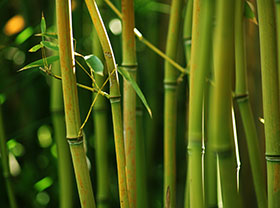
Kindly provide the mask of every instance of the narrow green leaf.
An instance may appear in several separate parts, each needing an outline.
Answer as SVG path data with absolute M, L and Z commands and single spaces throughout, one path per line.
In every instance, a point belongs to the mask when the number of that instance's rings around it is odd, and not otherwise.
M 30 49 L 29 48 L 29 52 L 35 52 L 42 48 L 44 46 L 40 44 L 38 44 L 34 46 Z
M 18 71 L 18 72 L 28 69 L 38 67 L 43 67 L 45 62 L 46 63 L 48 64 L 48 65 L 53 63 L 58 60 L 59 60 L 59 56 L 49 56 L 49 57 L 35 61 L 27 65 L 19 70 Z
M 52 50 L 58 51 L 59 49 L 58 44 L 48 41 L 41 41 L 41 44 L 45 47 Z
M 46 22 L 43 14 L 42 12 L 41 25 L 41 32 L 44 33 L 46 32 Z
M 141 100 L 144 105 L 150 116 L 151 118 L 152 116 L 152 112 L 150 108 L 144 95 L 134 79 L 131 76 L 128 72 L 120 67 L 118 67 L 118 71 L 123 77 L 123 78 L 129 82 L 135 91 L 138 96 Z
M 254 5 L 250 2 L 249 1 L 245 1 L 244 11 L 245 13 L 245 17 L 249 19 L 255 24 L 258 25 L 257 19 L 256 18 Z
M 96 56 L 91 54 L 92 55 L 88 55 L 83 57 L 87 64 L 93 72 L 102 76 L 103 76 L 104 66 L 101 60 Z
M 41 36 L 50 38 L 55 39 L 56 39 L 57 41 L 58 37 L 57 33 L 52 33 L 47 32 L 43 33 L 39 33 L 34 35 L 37 36 Z
M 52 185 L 53 183 L 53 182 L 52 178 L 48 177 L 46 177 L 42 179 L 36 183 L 35 182 L 34 188 L 39 192 L 40 192 L 46 189 Z

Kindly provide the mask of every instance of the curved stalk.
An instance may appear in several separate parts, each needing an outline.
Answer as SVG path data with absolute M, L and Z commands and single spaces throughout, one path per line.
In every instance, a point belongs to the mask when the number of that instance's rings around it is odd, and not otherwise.
M 95 0 L 85 0 L 86 4 L 91 17 L 99 38 L 103 51 L 105 59 L 107 66 L 108 74 L 110 74 L 115 70 L 112 76 L 110 76 L 110 98 L 112 113 L 113 123 L 115 142 L 115 148 L 117 160 L 118 176 L 119 189 L 120 203 L 121 207 L 123 208 L 129 207 L 129 203 L 128 199 L 126 177 L 126 171 L 125 169 L 126 165 L 124 145 L 123 134 L 123 129 L 121 109 L 121 104 L 119 84 L 118 75 L 116 70 L 116 64 L 112 48 L 111 47 L 109 39 L 107 34 L 97 6 Z
M 234 1 L 230 0 L 217 0 L 217 22 L 215 34 L 214 53 L 214 68 L 215 78 L 213 114 L 209 115 L 214 117 L 213 126 L 213 141 L 211 144 L 218 156 L 220 176 L 223 206 L 228 208 L 233 207 L 240 207 L 240 198 L 237 189 L 237 182 L 233 142 L 232 107 L 232 89 L 234 58 Z
M 266 149 L 267 173 L 268 207 L 280 207 L 280 183 L 277 181 L 280 181 L 280 144 L 279 137 L 280 139 L 279 94 L 279 87 L 277 67 L 277 46 L 276 33 L 275 10 L 274 0 L 257 0 L 259 23 L 261 58 L 262 84 L 263 99 L 264 125 L 265 129 Z
M 170 63 L 166 61 L 165 64 L 164 87 L 165 87 L 164 100 L 164 193 L 164 201 L 165 207 L 175 207 L 176 197 L 176 152 L 176 129 L 177 107 L 177 84 L 178 72 Z M 181 22 L 181 15 L 183 7 L 183 0 L 173 0 L 171 6 L 171 12 L 168 31 L 166 50 L 166 55 L 172 59 L 176 58 L 176 54 L 178 42 L 179 27 Z
M 83 137 L 79 134 L 79 130 L 81 125 L 79 109 L 78 97 L 77 92 L 75 72 L 74 63 L 74 57 L 73 40 L 71 26 L 70 1 L 64 0 L 57 0 L 56 3 L 57 23 L 58 35 L 60 62 L 62 78 L 63 93 L 65 114 L 66 127 L 67 137 L 70 147 L 74 168 L 78 189 L 80 198 L 81 206 L 86 208 L 91 207 L 89 208 L 95 207 L 95 203 L 88 167 L 86 161 L 86 157 L 83 144 Z
M 252 110 L 249 101 L 248 89 L 247 84 L 247 77 L 246 68 L 247 68 L 245 52 L 244 29 L 244 0 L 236 0 L 235 3 L 235 49 L 236 71 L 236 85 L 235 94 L 245 131 L 249 155 L 250 162 L 252 170 L 253 178 L 258 205 L 258 207 L 267 207 L 267 202 L 264 171 L 261 164 L 261 156 L 258 138 L 257 131 L 254 121 Z

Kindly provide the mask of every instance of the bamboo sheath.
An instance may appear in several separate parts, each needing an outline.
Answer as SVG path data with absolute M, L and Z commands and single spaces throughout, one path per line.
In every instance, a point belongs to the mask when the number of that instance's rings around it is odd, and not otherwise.
M 70 147 L 77 185 L 80 198 L 81 206 L 86 208 L 91 207 L 89 208 L 95 207 L 95 203 L 93 193 L 88 167 L 86 161 L 86 157 L 83 144 L 83 139 L 79 133 L 80 128 L 81 124 L 80 120 L 79 107 L 77 92 L 75 72 L 74 63 L 74 57 L 73 40 L 71 26 L 70 2 L 66 0 L 56 0 L 57 25 L 58 33 L 59 50 L 62 79 L 63 92 L 65 115 L 67 137 Z

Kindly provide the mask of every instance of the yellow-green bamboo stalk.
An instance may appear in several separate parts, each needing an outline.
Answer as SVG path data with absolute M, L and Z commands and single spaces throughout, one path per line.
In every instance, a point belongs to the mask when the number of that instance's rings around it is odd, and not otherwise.
M 4 126 L 2 112 L 2 104 L 0 104 L 0 152 L 1 156 L 2 164 L 3 175 L 5 180 L 6 186 L 7 195 L 9 200 L 10 207 L 13 208 L 17 208 L 17 205 L 15 196 L 12 185 L 12 180 L 11 182 L 12 177 L 10 172 L 9 161 L 9 153 L 7 149 L 7 147 L 4 130 Z
M 209 115 L 214 117 L 213 126 L 213 141 L 211 143 L 218 156 L 220 175 L 221 186 L 223 206 L 228 208 L 235 207 L 233 208 L 240 207 L 240 199 L 237 188 L 236 166 L 233 147 L 232 110 L 232 89 L 234 58 L 234 1 L 230 0 L 217 0 L 217 10 L 216 12 L 217 16 L 214 47 L 214 69 L 215 77 L 213 114 Z
M 190 83 L 189 113 L 188 144 L 188 179 L 190 190 L 190 207 L 195 207 L 199 208 L 204 206 L 204 201 L 202 167 L 202 154 L 203 150 L 202 146 L 203 126 L 203 107 L 204 87 L 206 84 L 206 77 L 209 73 L 210 65 L 210 52 L 212 43 L 211 32 L 212 25 L 213 1 L 202 1 L 198 0 L 194 1 L 193 14 L 192 39 L 192 56 L 191 60 Z
M 177 84 L 178 72 L 170 63 L 166 61 L 165 64 L 164 87 L 165 87 L 164 100 L 164 189 L 163 194 L 165 207 L 175 207 L 176 201 L 176 129 L 177 107 Z M 168 32 L 166 50 L 166 55 L 172 59 L 176 58 L 179 33 L 180 31 L 181 16 L 183 7 L 183 0 L 173 0 L 171 4 L 171 9 Z
M 97 185 L 96 200 L 97 208 L 108 208 L 110 199 L 109 180 L 108 181 L 109 176 L 108 157 L 108 129 L 107 127 L 108 123 L 107 118 L 108 114 L 107 110 L 107 98 L 99 96 L 94 106 L 93 115 L 94 121 L 95 139 L 96 149 L 95 147 L 96 159 Z M 95 29 L 93 29 L 93 53 L 97 56 L 102 60 L 104 59 L 102 49 Z M 101 76 L 97 74 L 95 76 L 95 80 L 98 86 L 102 86 L 105 80 L 105 76 Z
M 79 194 L 81 206 L 86 208 L 91 207 L 89 208 L 95 207 L 94 197 L 88 167 L 86 161 L 86 157 L 83 144 L 83 139 L 82 135 L 79 135 L 79 132 L 81 124 L 80 119 L 78 97 L 77 92 L 75 72 L 74 61 L 74 57 L 73 40 L 71 26 L 71 14 L 70 1 L 64 0 L 56 0 L 56 7 L 57 21 L 58 37 L 59 47 L 60 63 L 62 78 L 64 105 L 67 137 L 70 147 Z
M 258 207 L 267 207 L 267 203 L 265 179 L 264 171 L 261 164 L 261 156 L 256 128 L 251 107 L 249 103 L 249 99 L 247 83 L 247 75 L 246 70 L 247 66 L 246 62 L 244 34 L 244 0 L 236 0 L 235 3 L 235 49 L 236 71 L 236 85 L 235 94 L 245 131 L 249 155 L 250 162 L 252 170 L 253 180 L 258 203 Z
M 132 86 L 128 81 L 124 80 L 123 87 L 123 111 L 124 133 L 126 161 L 127 188 L 130 208 L 135 208 L 137 199 L 136 188 L 136 94 Z M 131 75 L 134 80 L 136 80 L 137 61 L 136 58 L 136 49 L 134 31 L 133 31 L 135 26 L 134 19 L 134 11 L 133 0 L 122 0 L 122 63 L 122 67 Z
M 192 28 L 193 8 L 193 0 L 188 0 L 187 3 L 185 15 L 183 33 L 183 37 L 185 49 L 185 55 L 186 59 L 187 71 L 191 71 L 189 70 L 190 64 L 191 50 Z M 185 190 L 184 207 L 187 208 L 190 206 L 190 198 L 189 187 L 188 178 L 189 174 L 187 169 L 186 173 Z M 188 121 L 189 107 L 189 87 L 188 85 L 187 92 L 188 98 L 186 108 L 186 117 Z M 186 141 L 188 140 L 188 123 L 187 126 L 186 133 L 185 135 L 187 136 Z M 186 154 L 186 158 L 187 156 L 189 154 Z
M 263 99 L 264 125 L 265 129 L 266 149 L 267 171 L 267 179 L 268 201 L 268 207 L 280 207 L 280 183 L 278 182 L 280 179 L 280 134 L 279 89 L 279 84 L 277 70 L 277 46 L 275 14 L 275 2 L 272 0 L 257 0 L 259 23 L 261 58 L 262 84 Z
M 54 134 L 57 148 L 58 156 L 58 168 L 59 190 L 59 208 L 71 208 L 73 204 L 73 169 L 70 152 L 69 145 L 67 144 L 65 132 L 66 132 L 65 123 L 65 119 L 63 107 L 62 84 L 60 80 L 52 79 L 51 88 L 51 102 L 50 106 L 52 114 L 52 119 L 54 130 Z M 54 63 L 51 71 L 55 74 L 59 74 L 59 63 Z
M 106 30 L 101 17 L 95 0 L 85 0 L 86 4 L 92 20 L 98 35 L 103 51 L 107 67 L 108 73 L 113 75 L 110 76 L 110 98 L 112 114 L 115 142 L 115 146 L 117 161 L 119 190 L 120 204 L 122 208 L 126 208 L 129 207 L 129 203 L 128 199 L 126 177 L 126 171 L 125 169 L 126 165 L 124 145 L 123 134 L 123 129 L 120 98 L 120 93 L 118 75 L 116 69 L 116 64 L 114 56 Z

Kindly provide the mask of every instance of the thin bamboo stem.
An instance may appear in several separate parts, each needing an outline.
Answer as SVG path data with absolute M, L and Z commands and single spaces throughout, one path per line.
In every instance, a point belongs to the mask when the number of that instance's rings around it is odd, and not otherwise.
M 170 63 L 166 61 L 165 64 L 164 87 L 165 87 L 164 98 L 164 189 L 163 193 L 164 199 L 164 203 L 165 207 L 175 207 L 176 201 L 176 129 L 177 107 L 177 85 L 178 71 Z M 172 59 L 176 58 L 176 54 L 180 30 L 181 17 L 183 6 L 183 0 L 173 0 L 171 4 L 171 9 L 168 32 L 166 50 L 166 55 Z
M 125 149 L 126 157 L 126 165 L 127 187 L 130 208 L 135 208 L 137 199 L 136 188 L 136 94 L 132 86 L 128 81 L 124 80 L 123 85 L 123 113 Z M 122 57 L 123 55 L 122 65 L 123 69 L 127 71 L 131 75 L 134 80 L 136 80 L 137 69 L 136 50 L 134 31 L 133 30 L 135 26 L 134 19 L 134 7 L 133 0 L 122 0 Z
M 278 182 L 280 179 L 280 145 L 279 140 L 280 136 L 279 97 L 279 85 L 277 67 L 277 46 L 275 14 L 275 2 L 272 0 L 257 0 L 259 23 L 261 58 L 262 80 L 263 104 L 264 119 L 265 121 L 264 125 L 265 129 L 266 149 L 267 173 L 268 206 L 269 207 L 280 207 L 280 183 Z
M 202 146 L 203 138 L 203 106 L 204 88 L 206 84 L 206 78 L 210 70 L 210 58 L 212 34 L 211 30 L 212 26 L 213 1 L 201 1 L 194 1 L 193 14 L 192 39 L 192 57 L 191 61 L 190 84 L 189 113 L 188 156 L 188 172 L 189 176 L 188 177 L 190 185 L 190 207 L 204 207 L 204 190 L 202 182 L 203 178 L 202 173 L 202 162 L 203 150 Z
M 94 128 L 96 137 L 95 141 L 96 147 L 96 159 L 97 181 L 97 189 L 96 198 L 97 208 L 108 208 L 110 204 L 109 203 L 110 197 L 109 182 L 108 177 L 109 179 L 109 172 L 108 144 L 108 130 L 107 126 L 108 124 L 107 113 L 108 115 L 107 108 L 107 100 L 103 97 L 99 97 L 95 103 L 93 112 L 94 114 Z M 93 53 L 97 56 L 102 60 L 104 58 L 101 46 L 95 29 L 93 29 Z M 97 85 L 100 86 L 104 83 L 105 77 L 100 76 L 96 74 L 95 78 Z M 101 6 L 101 1 L 100 4 Z
M 52 114 L 52 122 L 53 122 L 55 138 L 57 147 L 58 157 L 58 173 L 59 183 L 60 203 L 59 207 L 64 208 L 71 208 L 73 205 L 73 168 L 71 160 L 71 156 L 69 146 L 65 138 L 66 138 L 65 131 L 66 133 L 65 124 L 65 118 L 63 110 L 62 84 L 60 80 L 52 79 L 51 90 L 51 102 L 50 106 Z M 59 70 L 59 64 L 55 62 L 52 69 L 53 73 L 58 74 Z
M 115 148 L 117 160 L 118 176 L 120 202 L 121 208 L 125 208 L 129 207 L 128 195 L 127 191 L 126 172 L 126 163 L 124 146 L 123 133 L 123 129 L 120 98 L 120 93 L 118 75 L 116 69 L 116 64 L 114 56 L 106 30 L 96 4 L 95 0 L 85 0 L 86 4 L 91 17 L 99 38 L 103 51 L 109 74 L 114 71 L 113 75 L 110 78 L 110 98 L 112 114 L 115 142 Z
M 215 34 L 214 53 L 214 69 L 215 77 L 214 98 L 213 113 L 210 115 L 214 117 L 213 126 L 213 141 L 211 144 L 218 156 L 223 206 L 228 208 L 233 207 L 241 207 L 240 198 L 237 189 L 236 167 L 233 146 L 232 104 L 232 95 L 231 93 L 232 89 L 234 58 L 234 1 L 228 0 L 217 0 L 217 21 Z
M 258 207 L 267 207 L 267 203 L 265 179 L 264 171 L 261 164 L 261 156 L 258 138 L 257 131 L 254 121 L 251 105 L 249 103 L 246 68 L 247 68 L 245 51 L 244 30 L 244 0 L 236 0 L 235 3 L 235 49 L 236 71 L 236 85 L 235 94 L 245 131 L 248 149 L 249 153 L 249 157 L 252 170 L 253 178 L 258 205 Z
M 71 14 L 70 1 L 64 0 L 57 0 L 56 3 L 57 23 L 58 35 L 60 62 L 62 78 L 63 93 L 64 103 L 67 138 L 69 143 L 73 162 L 76 179 L 77 184 L 80 198 L 81 206 L 86 208 L 91 207 L 89 208 L 95 207 L 95 203 L 88 167 L 86 161 L 86 157 L 83 144 L 83 139 L 81 135 L 79 135 L 79 131 L 81 123 L 80 119 L 78 97 L 77 92 L 75 72 L 74 63 L 74 57 L 73 40 L 71 28 Z
M 17 204 L 15 196 L 13 189 L 12 183 L 11 179 L 12 179 L 10 171 L 9 160 L 9 153 L 7 149 L 7 146 L 5 138 L 4 126 L 3 119 L 2 110 L 2 106 L 0 103 L 0 152 L 1 156 L 2 164 L 3 175 L 5 180 L 6 185 L 6 189 L 9 201 L 10 207 L 13 208 L 17 208 Z

